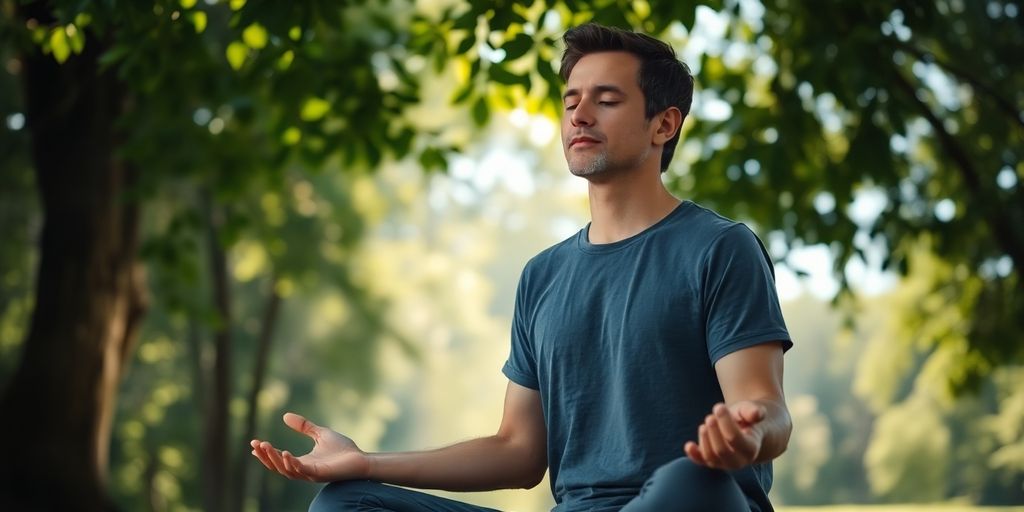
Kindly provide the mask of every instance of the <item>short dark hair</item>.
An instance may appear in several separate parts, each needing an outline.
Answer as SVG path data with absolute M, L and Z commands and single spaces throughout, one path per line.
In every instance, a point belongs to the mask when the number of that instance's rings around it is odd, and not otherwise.
M 561 61 L 560 76 L 566 82 L 574 67 L 583 56 L 594 53 L 620 51 L 631 53 L 641 60 L 637 80 L 645 99 L 645 116 L 648 121 L 659 113 L 673 106 L 681 111 L 683 120 L 688 115 L 692 101 L 694 80 L 688 66 L 677 58 L 674 49 L 666 43 L 645 34 L 604 26 L 594 23 L 587 23 L 571 29 L 564 34 L 565 51 Z M 661 172 L 666 170 L 672 158 L 680 136 L 681 129 L 664 145 L 661 162 Z

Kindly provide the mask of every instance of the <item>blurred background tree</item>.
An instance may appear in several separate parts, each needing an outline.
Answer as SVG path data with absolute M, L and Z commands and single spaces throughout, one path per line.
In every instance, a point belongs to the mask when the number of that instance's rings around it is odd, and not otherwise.
M 975 502 L 1010 503 L 1024 501 L 1024 410 L 1020 382 L 1024 240 L 1021 174 L 1024 27 L 1019 2 L 802 2 L 733 0 L 717 2 L 259 2 L 40 2 L 5 0 L 0 28 L 0 110 L 7 124 L 0 142 L 0 224 L 7 237 L 0 251 L 0 346 L 3 399 L 1 435 L 12 446 L 0 482 L 3 504 L 102 509 L 302 509 L 311 490 L 255 473 L 244 443 L 256 433 L 288 439 L 276 419 L 284 408 L 318 412 L 372 447 L 473 435 L 473 428 L 445 425 L 427 406 L 472 405 L 463 423 L 490 429 L 499 408 L 493 396 L 429 397 L 409 384 L 412 375 L 448 367 L 444 375 L 497 379 L 504 345 L 480 337 L 503 337 L 516 273 L 526 258 L 583 220 L 583 202 L 564 190 L 552 201 L 480 181 L 495 165 L 508 170 L 514 158 L 483 160 L 469 171 L 450 166 L 510 133 L 488 138 L 502 119 L 547 141 L 517 145 L 515 155 L 548 151 L 547 159 L 532 160 L 534 191 L 562 187 L 543 170 L 562 169 L 549 121 L 560 113 L 557 40 L 566 27 L 591 20 L 657 34 L 673 44 L 698 78 L 694 109 L 666 181 L 675 192 L 754 225 L 781 267 L 801 271 L 795 253 L 822 243 L 830 255 L 845 317 L 829 317 L 812 300 L 786 305 L 800 349 L 791 353 L 787 376 L 798 431 L 792 448 L 807 465 L 779 464 L 777 498 L 789 502 L 940 500 L 962 495 Z M 906 276 L 891 294 L 866 298 L 856 287 L 872 269 Z M 492 362 L 471 372 L 447 358 Z M 452 194 L 437 196 L 450 180 L 433 172 L 452 172 Z M 921 431 L 907 444 L 907 417 Z M 544 498 L 524 498 L 522 507 L 537 508 Z M 431 424 L 437 438 L 412 427 Z M 459 236 L 448 223 L 479 236 Z

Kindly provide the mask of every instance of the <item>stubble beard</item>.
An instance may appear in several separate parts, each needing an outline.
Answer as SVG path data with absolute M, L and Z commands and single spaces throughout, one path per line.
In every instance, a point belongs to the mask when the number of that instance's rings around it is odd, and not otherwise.
M 633 160 L 629 162 L 612 162 L 609 158 L 607 152 L 603 151 L 589 159 L 581 163 L 568 162 L 570 171 L 574 176 L 586 178 L 602 176 L 614 172 L 615 169 L 626 169 L 640 166 L 646 159 L 649 155 L 651 150 L 648 148 L 639 155 Z
M 569 169 L 572 174 L 579 177 L 588 177 L 600 175 L 604 173 L 608 170 L 608 158 L 606 152 L 602 152 L 592 158 L 581 164 L 574 164 L 570 162 Z

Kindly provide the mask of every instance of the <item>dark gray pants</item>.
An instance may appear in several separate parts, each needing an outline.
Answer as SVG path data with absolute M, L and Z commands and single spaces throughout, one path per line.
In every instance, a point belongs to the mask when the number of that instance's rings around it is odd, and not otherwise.
M 736 511 L 749 512 L 750 506 L 735 480 L 727 472 L 696 465 L 683 456 L 657 469 L 644 485 L 639 494 L 622 508 L 621 512 L 709 511 L 732 512 Z M 497 512 L 493 509 L 464 503 L 415 491 L 364 480 L 332 483 L 323 488 L 310 505 L 309 512 Z

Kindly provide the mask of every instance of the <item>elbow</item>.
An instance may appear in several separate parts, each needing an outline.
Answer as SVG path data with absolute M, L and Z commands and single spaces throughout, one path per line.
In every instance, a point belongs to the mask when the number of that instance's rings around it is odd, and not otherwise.
M 545 439 L 539 436 L 514 438 L 500 435 L 496 436 L 504 446 L 503 454 L 507 462 L 505 466 L 508 470 L 508 479 L 505 483 L 505 488 L 516 489 L 532 489 L 543 481 L 548 468 Z
M 793 425 L 791 417 L 787 409 L 783 409 L 782 421 L 781 422 L 776 452 L 772 458 L 782 455 L 787 450 L 791 437 L 793 429 Z
M 544 479 L 548 468 L 546 454 L 542 453 L 530 453 L 525 455 L 520 459 L 521 464 L 518 468 L 518 477 L 514 483 L 514 488 L 525 489 L 532 489 L 541 483 Z
M 516 488 L 524 489 L 528 490 L 533 488 L 540 484 L 543 480 L 547 469 L 546 464 L 533 468 L 524 474 L 524 478 L 520 481 Z

